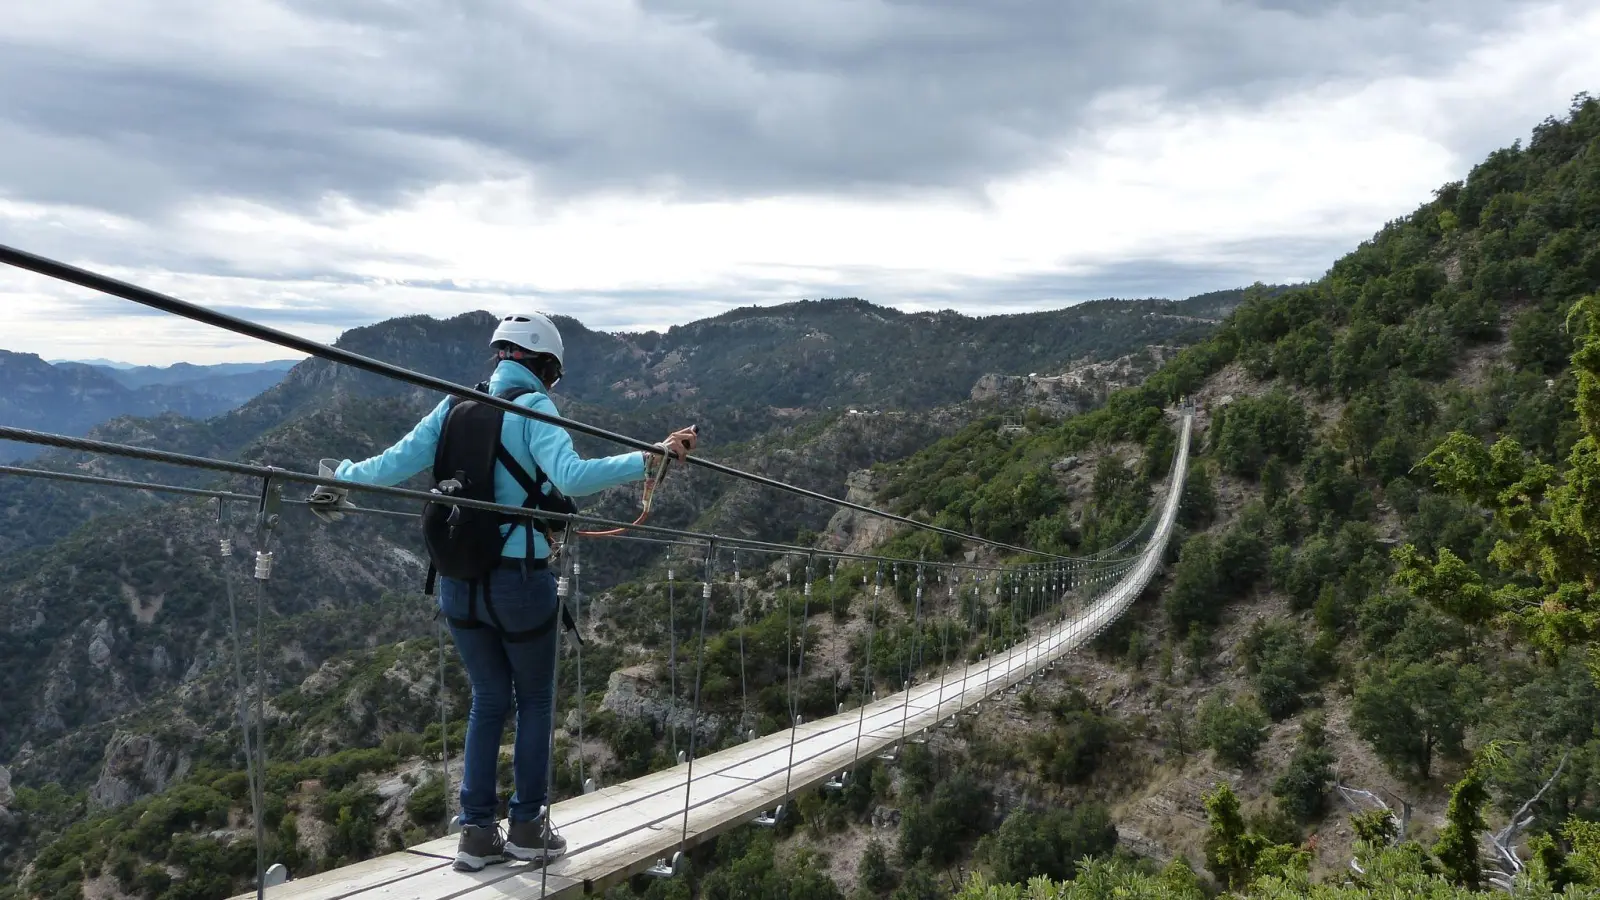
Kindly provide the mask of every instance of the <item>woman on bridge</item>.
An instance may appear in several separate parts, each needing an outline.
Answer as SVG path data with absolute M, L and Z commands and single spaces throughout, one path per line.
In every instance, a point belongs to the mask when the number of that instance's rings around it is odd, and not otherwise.
M 499 562 L 481 580 L 441 577 L 438 600 L 471 683 L 472 699 L 465 742 L 457 870 L 474 871 L 507 858 L 546 862 L 563 854 L 567 845 L 550 824 L 546 808 L 559 628 L 556 580 L 549 567 L 550 543 L 541 531 L 513 521 L 499 526 L 504 541 Z M 581 496 L 646 478 L 649 462 L 642 451 L 585 461 L 575 452 L 570 434 L 560 427 L 509 413 L 501 419 L 497 441 L 516 466 L 507 467 L 505 453 L 493 467 L 494 501 L 510 506 L 531 506 L 530 494 L 541 489 L 553 496 Z M 557 327 L 546 316 L 531 313 L 505 316 L 490 339 L 497 363 L 487 387 L 490 393 L 543 413 L 558 414 L 547 393 L 563 377 L 563 343 Z M 393 486 L 435 465 L 448 420 L 448 445 L 476 438 L 458 433 L 473 423 L 449 418 L 454 399 L 446 399 L 399 441 L 379 455 L 360 462 L 340 461 L 333 474 L 341 480 Z M 509 802 L 509 830 L 503 835 L 497 825 L 496 766 L 507 713 L 516 706 L 516 732 L 513 763 L 515 790 Z M 660 446 L 679 460 L 695 447 L 694 429 L 674 431 Z M 343 494 L 335 489 L 319 489 L 312 502 L 339 503 Z M 490 621 L 477 619 L 480 605 Z

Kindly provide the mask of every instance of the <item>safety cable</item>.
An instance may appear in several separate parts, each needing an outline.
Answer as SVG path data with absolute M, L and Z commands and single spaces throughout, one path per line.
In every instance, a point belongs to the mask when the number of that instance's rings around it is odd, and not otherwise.
M 89 453 L 103 454 L 255 478 L 271 477 L 277 480 L 331 487 L 421 502 L 439 502 L 437 494 L 396 487 L 349 482 L 285 469 L 228 461 L 142 447 L 0 425 L 0 439 Z M 541 518 L 564 522 L 628 528 L 647 534 L 717 543 L 753 552 L 810 553 L 816 548 L 642 524 L 634 525 L 581 513 L 533 512 L 523 507 L 455 497 L 449 499 L 452 505 L 512 515 L 522 519 Z M 904 562 L 894 558 L 840 551 L 816 550 L 829 558 L 868 562 Z M 354 506 L 337 508 L 339 512 L 415 518 L 417 513 Z M 1002 567 L 961 562 L 940 562 L 941 567 L 994 572 Z M 30 477 L 57 478 L 65 474 L 41 470 L 16 470 L 14 474 Z M 248 496 L 212 490 L 202 496 L 225 495 L 228 499 L 251 500 Z M 316 505 L 302 500 L 281 499 L 281 503 L 300 506 Z M 175 493 L 188 493 L 198 489 L 172 488 Z M 1068 558 L 1077 563 L 1091 563 L 1084 559 Z M 83 480 L 81 475 L 62 480 Z
M 205 324 L 412 385 L 485 405 L 652 454 L 664 454 L 663 446 L 572 419 L 541 412 L 474 389 L 262 325 L 43 256 L 0 244 L 0 262 Z M 739 479 L 916 528 L 1011 552 L 1052 557 L 1056 556 L 938 526 L 745 471 L 696 456 L 688 456 L 687 463 Z M 348 487 L 349 482 L 335 482 L 333 486 Z

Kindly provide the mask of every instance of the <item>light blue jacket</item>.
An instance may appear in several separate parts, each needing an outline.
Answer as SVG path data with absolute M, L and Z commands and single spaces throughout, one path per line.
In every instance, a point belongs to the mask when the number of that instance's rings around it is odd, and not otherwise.
M 613 486 L 643 479 L 648 474 L 645 453 L 635 452 L 588 460 L 577 455 L 569 432 L 557 426 L 507 412 L 502 425 L 501 442 L 531 476 L 536 463 L 556 489 L 572 498 L 592 494 Z M 361 483 L 392 486 L 433 467 L 436 449 L 449 404 L 448 397 L 399 441 L 379 455 L 360 462 L 342 461 L 335 472 L 335 478 Z M 517 398 L 516 403 L 551 415 L 559 414 L 539 379 L 520 363 L 508 360 L 499 362 L 489 381 L 490 393 L 498 394 L 515 387 L 529 387 L 538 392 Z M 503 465 L 495 465 L 495 500 L 499 503 L 521 507 L 527 494 Z M 517 525 L 510 533 L 502 551 L 505 557 L 523 558 L 526 550 L 526 526 Z M 550 547 L 536 530 L 533 535 L 535 559 L 549 556 Z

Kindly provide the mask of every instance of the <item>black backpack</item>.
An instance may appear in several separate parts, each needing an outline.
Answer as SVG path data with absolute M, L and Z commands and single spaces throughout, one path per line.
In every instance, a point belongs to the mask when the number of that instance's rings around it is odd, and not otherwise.
M 573 514 L 577 505 L 552 487 L 547 495 L 548 478 L 536 464 L 532 477 L 499 441 L 505 411 L 475 400 L 451 399 L 437 446 L 432 474 L 436 485 L 433 492 L 449 497 L 495 502 L 494 475 L 496 461 L 505 467 L 527 494 L 523 508 Z M 486 577 L 499 563 L 507 538 L 500 535 L 502 526 L 523 521 L 519 516 L 454 505 L 443 499 L 426 503 L 421 516 L 423 535 L 431 563 L 425 590 L 432 595 L 435 574 L 475 582 Z M 551 524 L 564 521 L 534 518 L 531 523 L 550 540 Z M 536 390 L 518 386 L 500 396 L 511 401 Z M 532 564 L 532 534 L 529 530 L 526 559 Z M 487 384 L 478 384 L 477 391 L 487 392 Z

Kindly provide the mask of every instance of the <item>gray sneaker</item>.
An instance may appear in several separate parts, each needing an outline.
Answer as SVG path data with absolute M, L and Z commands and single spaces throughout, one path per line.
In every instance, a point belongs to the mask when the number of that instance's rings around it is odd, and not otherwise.
M 478 826 L 469 824 L 462 827 L 454 869 L 458 871 L 469 872 L 481 871 L 486 865 L 504 862 L 506 849 L 505 841 L 497 825 Z
M 567 842 L 550 827 L 548 814 L 537 819 L 521 822 L 511 822 L 504 848 L 506 855 L 520 860 L 540 862 L 549 862 L 563 855 L 567 849 Z

